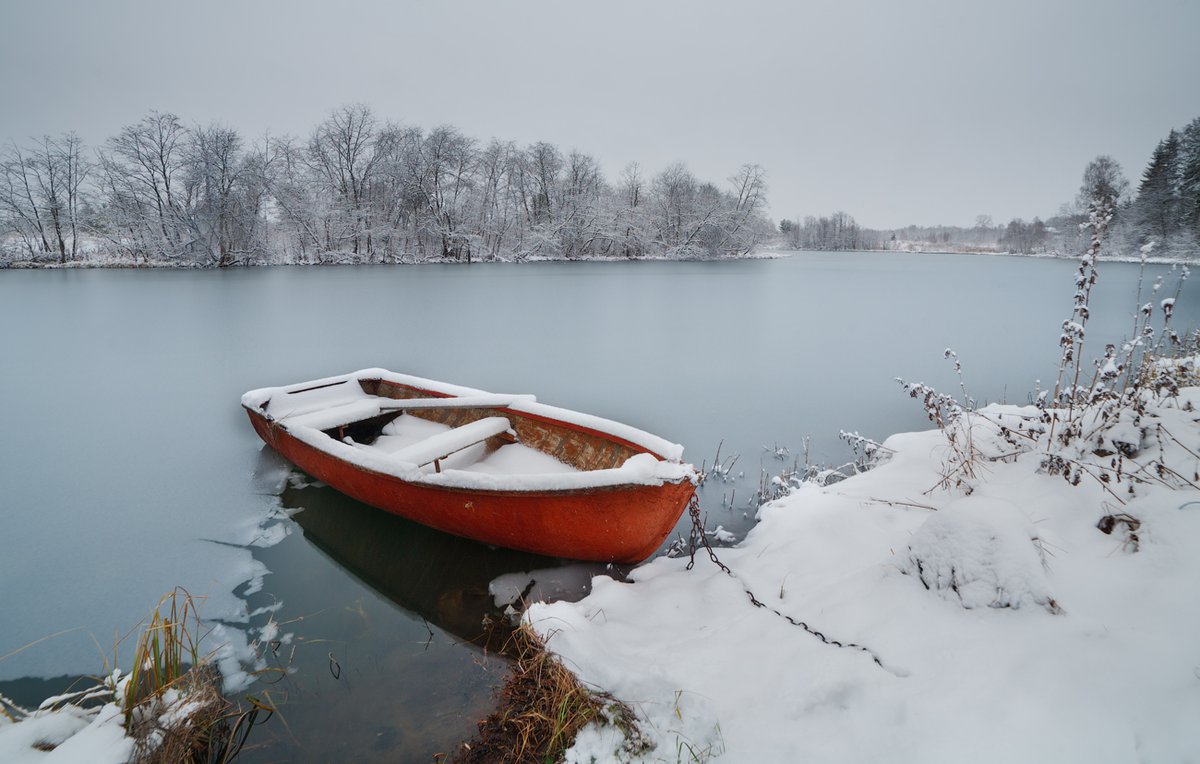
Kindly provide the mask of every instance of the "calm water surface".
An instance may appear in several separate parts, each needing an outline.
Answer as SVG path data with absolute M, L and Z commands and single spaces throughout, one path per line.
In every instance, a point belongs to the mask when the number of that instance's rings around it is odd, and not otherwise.
M 237 403 L 244 390 L 377 366 L 500 392 L 536 393 L 541 401 L 617 419 L 682 443 L 696 463 L 737 454 L 742 481 L 709 483 L 702 495 L 709 521 L 742 536 L 753 523 L 749 500 L 763 468 L 772 473 L 791 465 L 808 435 L 812 462 L 841 463 L 850 458 L 837 433 L 846 429 L 876 438 L 927 426 L 917 405 L 900 392 L 894 377 L 923 381 L 953 392 L 958 384 L 941 351 L 956 349 L 973 397 L 1024 403 L 1037 380 L 1053 384 L 1059 327 L 1070 308 L 1072 261 L 975 256 L 803 253 L 783 259 L 711 263 L 601 263 L 184 271 L 0 272 L 0 405 L 6 430 L 0 440 L 0 657 L 49 635 L 56 635 L 0 661 L 0 691 L 31 701 L 61 689 L 58 675 L 99 673 L 105 653 L 175 584 L 207 597 L 206 614 L 252 636 L 271 618 L 280 625 L 278 639 L 261 647 L 271 669 L 250 691 L 285 705 L 261 732 L 249 760 L 426 761 L 471 734 L 505 668 L 482 621 L 500 616 L 486 589 L 501 574 L 533 570 L 540 582 L 564 577 L 577 597 L 579 570 L 560 561 L 482 547 L 384 515 L 293 475 L 256 439 Z M 1130 333 L 1138 267 L 1105 263 L 1093 302 L 1092 347 Z M 1175 322 L 1198 324 L 1196 285 L 1186 285 Z

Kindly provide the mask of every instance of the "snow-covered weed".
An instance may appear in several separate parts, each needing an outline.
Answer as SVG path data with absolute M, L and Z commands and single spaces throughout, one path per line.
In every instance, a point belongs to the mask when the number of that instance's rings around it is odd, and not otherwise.
M 944 357 L 953 361 L 963 398 L 962 402 L 927 385 L 919 382 L 910 382 L 897 378 L 904 391 L 912 398 L 920 401 L 928 419 L 943 432 L 948 448 L 941 479 L 936 487 L 944 489 L 957 488 L 968 494 L 973 491 L 975 482 L 980 476 L 986 456 L 977 444 L 976 429 L 979 424 L 974 400 L 968 395 L 960 361 L 952 349 L 947 348 L 944 352 Z
M 1091 231 L 1091 243 L 1075 273 L 1073 309 L 1062 325 L 1060 365 L 1053 390 L 1038 391 L 1033 407 L 1021 413 L 978 408 L 967 392 L 956 353 L 946 349 L 945 358 L 953 360 L 962 393 L 962 401 L 924 384 L 900 381 L 909 396 L 920 401 L 929 419 L 944 433 L 948 449 L 941 481 L 932 489 L 957 489 L 969 495 L 991 462 L 1012 460 L 1030 452 L 1038 455 L 1041 472 L 1061 477 L 1072 485 L 1095 480 L 1118 506 L 1126 504 L 1142 484 L 1155 483 L 1174 487 L 1197 487 L 1197 470 L 1185 462 L 1196 455 L 1176 439 L 1163 420 L 1162 411 L 1174 407 L 1189 409 L 1195 404 L 1179 398 L 1180 389 L 1200 383 L 1197 360 L 1200 356 L 1200 337 L 1195 333 L 1182 337 L 1170 324 L 1187 269 L 1179 270 L 1174 296 L 1142 303 L 1143 279 L 1139 278 L 1134 335 L 1120 345 L 1108 344 L 1099 360 L 1086 362 L 1085 352 L 1092 288 L 1098 280 L 1097 259 L 1112 213 L 1111 205 L 1094 203 L 1087 226 Z M 1156 296 L 1164 285 L 1160 278 L 1149 289 Z M 1143 266 L 1151 248 L 1150 244 L 1142 250 Z

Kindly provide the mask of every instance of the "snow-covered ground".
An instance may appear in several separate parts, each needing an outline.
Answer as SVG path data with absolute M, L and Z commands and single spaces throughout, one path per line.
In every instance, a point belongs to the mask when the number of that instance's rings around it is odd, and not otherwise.
M 41 763 L 50 764 L 124 764 L 134 753 L 134 740 L 125 735 L 123 715 L 117 705 L 110 703 L 96 709 L 85 710 L 72 706 L 56 710 L 42 711 L 16 724 L 0 713 L 0 760 L 9 764 Z
M 598 577 L 582 602 L 533 605 L 525 616 L 585 683 L 610 692 L 633 707 L 654 749 L 632 756 L 612 727 L 585 729 L 568 758 L 570 762 L 649 761 L 946 761 L 1200 762 L 1200 465 L 1199 388 L 1157 401 L 1130 431 L 1128 421 L 1097 427 L 1105 442 L 1090 437 L 1065 452 L 1050 445 L 1046 433 L 1013 446 L 1000 427 L 1038 430 L 1036 408 L 992 407 L 963 419 L 978 453 L 969 476 L 941 430 L 895 435 L 884 444 L 895 453 L 873 470 L 830 486 L 805 485 L 760 510 L 760 524 L 736 547 L 716 550 L 729 575 L 700 552 L 691 571 L 685 558 L 659 558 L 633 572 L 633 585 Z M 1042 467 L 1051 452 L 1084 469 L 1077 486 Z
M 90 687 L 46 700 L 35 710 L 21 709 L 0 699 L 0 762 L 7 764 L 124 764 L 137 756 L 140 744 L 126 729 L 125 699 L 131 685 L 131 675 L 115 670 L 112 674 Z M 142 753 L 150 753 L 161 742 L 163 731 L 186 727 L 195 721 L 193 716 L 204 709 L 205 701 L 192 691 L 168 688 L 160 695 L 147 699 L 132 711 L 134 726 L 152 721 L 153 730 L 141 740 Z

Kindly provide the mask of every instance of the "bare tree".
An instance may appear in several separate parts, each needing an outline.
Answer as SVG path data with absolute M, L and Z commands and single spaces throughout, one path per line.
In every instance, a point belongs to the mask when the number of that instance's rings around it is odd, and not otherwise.
M 485 254 L 493 258 L 497 257 L 505 243 L 506 237 L 513 223 L 514 205 L 513 171 L 517 151 L 513 143 L 492 140 L 479 155 L 477 167 L 479 176 L 477 208 L 477 227 Z
M 0 158 L 0 172 L 3 176 L 0 186 L 0 212 L 7 220 L 7 226 L 19 235 L 31 257 L 56 251 L 60 265 L 77 258 L 83 183 L 91 167 L 82 155 L 82 143 L 74 133 L 67 133 L 56 139 L 45 135 L 26 151 L 11 143 Z
M 556 205 L 555 197 L 563 164 L 562 155 L 554 145 L 544 142 L 540 142 L 530 146 L 526 151 L 525 165 L 530 181 L 526 189 L 528 200 L 526 205 L 532 224 L 553 222 L 553 211 Z
M 106 141 L 94 167 L 82 158 L 82 145 L 73 133 L 26 148 L 13 145 L 0 151 L 0 225 L 18 235 L 33 259 L 55 254 L 60 263 L 77 256 L 84 208 L 88 211 L 87 230 L 105 240 L 107 249 L 141 263 L 183 261 L 221 267 L 243 262 L 395 261 L 406 258 L 485 259 L 539 255 L 573 258 L 652 255 L 722 256 L 749 251 L 766 229 L 764 172 L 756 165 L 744 165 L 721 187 L 700 181 L 680 162 L 649 179 L 636 164 L 628 166 L 614 185 L 607 182 L 595 157 L 575 149 L 565 153 L 548 141 L 522 148 L 498 139 L 482 145 L 449 124 L 423 130 L 378 121 L 367 106 L 352 105 L 333 110 L 306 138 L 266 138 L 250 148 L 235 129 L 217 125 L 185 127 L 174 114 L 152 112 Z M 95 204 L 82 203 L 87 178 Z
M 308 143 L 307 157 L 310 167 L 335 191 L 342 224 L 336 228 L 331 226 L 326 233 L 326 244 L 331 249 L 338 247 L 345 241 L 350 241 L 353 253 L 371 255 L 371 210 L 368 202 L 367 193 L 379 154 L 375 152 L 376 121 L 370 109 L 362 104 L 337 109 L 315 130 Z
M 598 240 L 604 239 L 599 222 L 601 194 L 604 188 L 604 181 L 597 162 L 592 156 L 573 150 L 567 158 L 561 189 L 557 195 L 560 204 L 559 221 L 557 229 L 561 252 L 569 258 L 583 257 L 599 254 Z
M 621 253 L 627 258 L 641 257 L 645 252 L 647 247 L 646 235 L 647 227 L 645 198 L 646 194 L 646 184 L 639 164 L 635 162 L 626 166 L 622 173 L 618 191 L 619 199 L 614 212 L 615 227 L 621 231 Z
M 129 232 L 134 238 L 133 247 L 142 250 L 143 257 L 152 254 L 176 260 L 190 242 L 185 210 L 179 197 L 181 178 L 185 171 L 185 143 L 188 132 L 176 115 L 152 112 L 138 123 L 123 128 L 118 135 L 110 139 L 101 155 L 102 170 L 105 174 L 104 185 L 111 193 L 109 200 L 110 228 Z
M 760 232 L 752 224 L 760 217 L 760 213 L 766 202 L 765 197 L 767 188 L 764 169 L 756 164 L 744 164 L 735 175 L 728 179 L 734 188 L 735 201 L 730 211 L 730 219 L 726 225 L 725 240 L 721 246 L 726 250 L 741 254 L 748 252 L 757 244 Z
M 209 264 L 224 267 L 233 263 L 236 255 L 247 256 L 255 249 L 259 218 L 265 191 L 266 149 L 247 154 L 243 149 L 241 136 L 234 129 L 215 125 L 195 128 L 190 132 L 185 154 L 187 165 L 184 210 L 193 241 Z
M 268 140 L 264 154 L 262 177 L 266 193 L 270 195 L 283 235 L 283 247 L 295 246 L 290 256 L 299 262 L 307 262 L 326 249 L 326 237 L 324 233 L 328 228 L 328 217 L 332 209 L 331 196 L 326 186 L 315 181 L 308 169 L 304 150 L 293 137 L 285 137 Z
M 36 181 L 31 177 L 31 162 L 19 146 L 14 143 L 9 144 L 0 160 L 0 170 L 3 174 L 3 184 L 0 188 L 0 206 L 7 219 L 7 226 L 21 237 L 31 259 L 36 259 L 38 255 L 50 252 L 51 248 L 42 216 L 42 208 L 35 196 Z
M 425 169 L 423 190 L 441 245 L 441 257 L 471 260 L 470 239 L 460 228 L 463 218 L 463 205 L 474 184 L 474 168 L 476 157 L 475 142 L 450 125 L 441 125 L 430 131 L 422 146 L 422 158 Z

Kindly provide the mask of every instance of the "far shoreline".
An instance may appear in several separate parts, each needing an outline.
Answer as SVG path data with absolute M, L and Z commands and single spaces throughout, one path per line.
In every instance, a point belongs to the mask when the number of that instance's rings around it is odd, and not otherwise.
M 781 259 L 804 254 L 852 254 L 859 253 L 913 255 L 987 256 L 1057 260 L 1077 260 L 1079 255 L 1054 252 L 1028 253 L 958 249 L 887 249 L 869 248 L 845 250 L 792 249 L 770 244 L 754 248 L 748 253 L 715 257 L 656 255 L 636 257 L 595 257 L 579 258 L 544 256 L 506 257 L 467 260 L 446 258 L 409 259 L 371 262 L 353 260 L 353 254 L 345 253 L 345 257 L 324 262 L 280 262 L 252 261 L 234 262 L 224 266 L 200 263 L 183 263 L 158 260 L 139 262 L 116 259 L 104 261 L 80 259 L 65 262 L 20 260 L 0 263 L 0 270 L 198 270 L 211 271 L 284 267 L 424 266 L 435 265 L 465 266 L 483 264 L 525 265 L 543 263 L 716 262 Z M 1200 265 L 1200 251 L 1193 258 L 1181 257 L 1118 255 L 1100 256 L 1099 262 L 1164 265 Z

